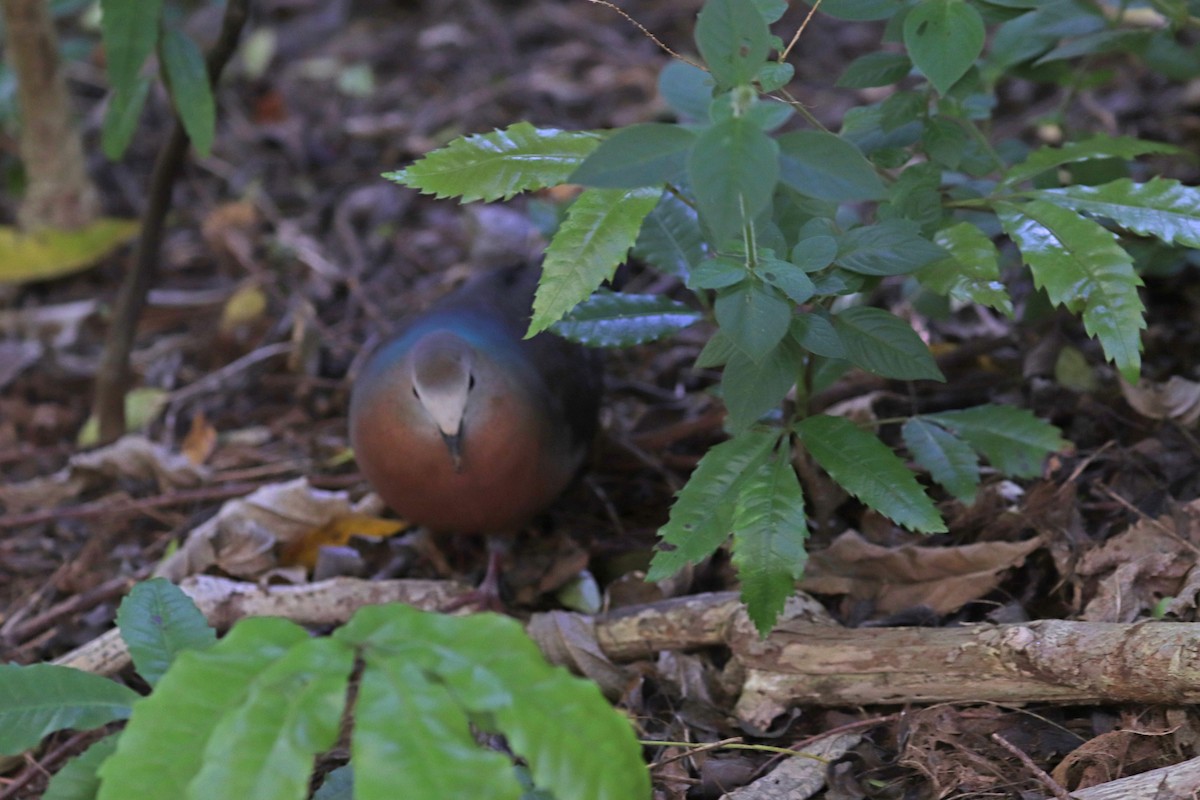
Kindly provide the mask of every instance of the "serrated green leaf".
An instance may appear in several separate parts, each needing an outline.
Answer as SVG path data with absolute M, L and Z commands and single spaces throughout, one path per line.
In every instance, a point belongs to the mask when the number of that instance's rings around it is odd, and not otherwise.
M 1149 154 L 1180 154 L 1181 149 L 1173 145 L 1125 136 L 1116 137 L 1099 134 L 1083 141 L 1071 142 L 1059 147 L 1043 147 L 1034 151 L 1022 162 L 1008 169 L 1004 174 L 1003 183 L 1009 185 L 1028 180 L 1046 171 L 1066 164 L 1096 159 L 1107 159 L 1111 158 L 1130 159 Z
M 616 293 L 601 288 L 588 299 L 578 305 L 551 328 L 554 332 L 572 341 L 595 347 L 625 347 L 657 340 L 673 334 L 701 320 L 704 314 L 682 303 L 659 295 L 640 295 Z
M 754 4 L 743 0 L 708 0 L 698 14 L 695 30 L 695 40 L 705 63 L 720 85 L 731 87 L 749 83 L 766 61 L 770 48 L 770 32 L 762 14 Z
M 386 178 L 440 198 L 457 197 L 463 202 L 509 199 L 517 193 L 559 185 L 566 182 L 571 174 L 600 143 L 600 136 L 591 132 L 573 132 L 554 129 L 539 129 L 526 122 L 519 122 L 503 130 L 461 137 L 444 147 L 429 153 L 405 169 L 383 174 Z
M 858 149 L 848 141 L 834 134 L 822 131 L 795 131 L 778 137 L 780 152 L 780 181 L 794 190 L 807 196 L 838 203 L 877 199 L 886 197 L 886 190 L 874 168 Z
M 883 377 L 907 380 L 927 379 L 944 381 L 945 379 L 928 348 L 909 324 L 887 311 L 865 306 L 846 308 L 833 316 L 833 325 L 845 349 L 846 357 L 859 368 Z
M 809 534 L 805 513 L 803 492 L 787 453 L 780 453 L 760 465 L 742 486 L 736 501 L 733 519 L 732 561 L 738 572 L 742 598 L 751 619 L 763 637 L 769 632 L 788 598 L 795 593 L 795 582 L 802 576 L 808 558 L 805 544 Z
M 1000 472 L 1017 477 L 1036 477 L 1041 474 L 1042 465 L 1047 455 L 1060 450 L 1067 445 L 1058 428 L 1038 418 L 1030 410 L 998 405 L 985 405 L 967 409 L 926 415 L 924 418 L 943 426 L 966 441 L 989 460 Z
M 136 585 L 122 602 L 117 613 L 117 624 L 139 674 L 152 686 L 156 684 L 179 653 L 189 650 L 204 650 L 216 641 L 216 634 L 195 604 L 183 591 L 166 579 L 155 578 Z
M 138 702 L 118 744 L 117 750 L 99 769 L 102 784 L 98 800 L 127 800 L 135 797 L 141 800 L 177 800 L 188 796 L 187 787 L 203 766 L 205 747 L 221 718 L 241 705 L 256 677 L 298 644 L 311 638 L 301 626 L 279 618 L 253 618 L 240 621 L 224 638 L 206 650 L 181 653 L 150 696 Z
M 347 689 L 355 658 L 354 650 L 332 638 L 302 640 L 254 677 L 243 703 L 223 715 L 208 739 L 203 766 L 189 784 L 187 798 L 203 800 L 214 797 L 251 797 L 263 800 L 302 800 L 307 794 L 314 756 L 334 746 L 345 705 Z
M 1029 193 L 1034 197 L 1068 208 L 1112 220 L 1115 225 L 1136 234 L 1155 237 L 1167 243 L 1200 249 L 1200 188 L 1181 185 L 1178 181 L 1156 177 L 1145 183 L 1135 183 L 1128 178 L 1097 186 L 1078 185 Z
M 778 290 L 754 280 L 749 280 L 719 293 L 714 305 L 716 318 L 723 332 L 728 336 L 741 352 L 753 360 L 762 360 L 786 334 L 792 314 L 792 306 Z
M 705 245 L 696 210 L 668 191 L 662 195 L 654 209 L 645 219 L 633 249 L 634 256 L 662 271 L 686 279 L 692 270 L 705 258 Z
M 925 265 L 947 257 L 946 251 L 920 235 L 918 226 L 909 220 L 891 219 L 877 224 L 852 229 L 842 236 L 836 263 L 843 268 L 860 274 L 878 276 L 904 274 L 913 272 Z
M 878 51 L 869 53 L 852 61 L 843 72 L 836 85 L 840 87 L 860 89 L 891 85 L 898 82 L 908 75 L 912 68 L 911 62 L 906 54 Z
M 656 581 L 668 578 L 688 563 L 697 563 L 708 556 L 727 539 L 731 531 L 733 504 L 739 481 L 766 459 L 779 438 L 778 432 L 764 429 L 751 429 L 709 449 L 701 459 L 671 508 L 669 521 L 659 532 L 661 540 L 675 549 L 656 551 L 647 574 L 647 581 Z
M 1100 341 L 1106 355 L 1130 382 L 1136 382 L 1140 371 L 1141 329 L 1145 328 L 1144 307 L 1137 291 L 1142 282 L 1135 272 L 1131 256 L 1117 244 L 1115 235 L 1098 224 L 1071 211 L 1043 200 L 1034 200 L 1021 205 L 998 203 L 995 208 L 1007 235 L 1014 241 L 1032 272 L 1035 284 L 1044 289 L 1052 302 L 1082 315 L 1085 330 Z
M 114 734 L 91 743 L 83 753 L 72 759 L 50 779 L 41 800 L 91 800 L 97 796 L 100 785 L 99 777 L 96 773 L 100 765 L 115 751 L 118 737 Z
M 587 189 L 575 200 L 546 251 L 542 274 L 533 305 L 533 315 L 527 336 L 531 336 L 547 328 L 588 297 L 605 280 L 610 279 L 635 242 L 642 222 L 659 201 L 660 189 Z
M 840 485 L 868 506 L 906 528 L 923 533 L 945 532 L 947 528 L 936 508 L 904 463 L 874 435 L 862 430 L 847 419 L 822 414 L 809 417 L 799 423 L 796 429 L 805 446 L 820 466 Z
M 673 60 L 660 72 L 658 80 L 658 90 L 666 102 L 680 117 L 697 121 L 707 121 L 709 117 L 709 107 L 712 101 L 715 81 L 709 72 L 681 61 Z
M 678 183 L 684 177 L 686 158 L 696 139 L 695 133 L 678 125 L 659 123 L 633 125 L 616 130 L 597 147 L 571 175 L 568 182 L 601 188 L 619 188 L 660 187 L 666 183 Z
M 923 0 L 908 13 L 904 20 L 903 35 L 905 45 L 914 64 L 930 81 L 940 94 L 945 95 L 966 72 L 983 50 L 986 32 L 982 17 L 975 8 L 962 0 Z
M 363 651 L 365 674 L 382 667 L 394 673 L 396 664 L 412 671 L 401 677 L 416 679 L 415 669 L 446 690 L 453 703 L 464 710 L 470 723 L 484 731 L 503 734 L 513 752 L 525 760 L 537 786 L 559 797 L 579 797 L 580 787 L 586 787 L 588 800 L 649 800 L 649 778 L 631 724 L 607 704 L 595 683 L 571 676 L 564 668 L 550 666 L 516 620 L 494 614 L 480 614 L 457 618 L 393 604 L 363 608 L 333 636 Z M 410 736 L 407 716 L 381 713 L 376 729 L 380 735 L 407 745 L 410 738 L 422 736 L 420 729 Z M 392 768 L 390 791 L 376 796 L 392 796 L 402 780 L 408 795 L 418 796 L 405 772 Z M 431 770 L 444 765 L 467 753 L 464 746 L 425 759 Z M 441 700 L 429 706 L 450 731 L 461 730 L 461 720 L 446 717 Z M 486 794 L 432 793 L 428 797 L 493 796 Z M 419 753 L 421 742 L 412 743 Z
M 959 500 L 968 505 L 974 502 L 980 478 L 979 473 L 978 459 L 970 445 L 939 426 L 919 417 L 908 419 L 901 430 L 905 444 L 918 464 L 928 470 L 932 478 Z
M 110 84 L 114 90 L 130 95 L 144 63 L 153 51 L 158 38 L 163 5 L 163 0 L 101 0 L 101 32 L 105 53 L 105 61 Z
M 110 97 L 102 125 L 101 144 L 104 155 L 112 161 L 121 157 L 130 142 L 147 99 L 152 81 L 148 78 L 137 78 L 128 89 L 116 89 Z
M 762 358 L 756 360 L 735 349 L 727 358 L 722 377 L 722 396 L 729 414 L 729 428 L 736 433 L 747 429 L 765 415 L 779 406 L 796 381 L 802 365 L 801 360 L 785 340 L 769 350 Z
M 67 667 L 49 664 L 24 665 L 0 665 L 0 755 L 16 755 L 37 745 L 45 735 L 64 729 L 88 730 L 127 717 L 133 704 L 140 698 L 134 691 L 109 679 Z
M 702 218 L 719 243 L 741 231 L 743 224 L 757 216 L 769 203 L 779 176 L 779 146 L 757 126 L 743 118 L 733 118 L 713 125 L 699 135 L 688 159 L 687 172 Z
M 179 29 L 166 27 L 159 48 L 165 79 L 170 89 L 174 107 L 193 146 L 202 157 L 208 157 L 214 139 L 216 114 L 215 103 L 204 57 L 196 43 Z
M 801 347 L 818 356 L 835 359 L 846 359 L 845 347 L 832 323 L 828 313 L 823 310 L 817 309 L 810 312 L 796 314 L 792 320 L 789 331 L 790 335 Z
M 960 123 L 953 119 L 943 116 L 938 116 L 928 120 L 923 142 L 926 153 L 936 164 L 951 169 L 958 169 L 963 160 L 969 140 L 968 135 Z
M 950 257 L 929 264 L 919 269 L 913 276 L 926 288 L 938 294 L 951 297 L 962 302 L 974 302 L 994 308 L 1011 317 L 1013 313 L 1012 301 L 1004 284 L 1000 281 L 999 254 L 991 239 L 971 223 L 961 222 L 939 231 L 934 238 L 934 242 L 950 253 Z

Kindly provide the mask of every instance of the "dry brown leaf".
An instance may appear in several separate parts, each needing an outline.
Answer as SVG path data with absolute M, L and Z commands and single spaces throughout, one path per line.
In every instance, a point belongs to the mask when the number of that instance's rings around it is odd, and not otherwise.
M 226 502 L 216 515 L 192 531 L 181 548 L 159 565 L 155 574 L 177 582 L 187 575 L 199 574 L 215 566 L 236 577 L 255 578 L 279 565 L 277 552 L 337 519 L 356 514 L 369 515 L 378 510 L 377 499 L 371 494 L 357 506 L 352 506 L 347 493 L 318 490 L 310 487 L 304 478 L 263 487 L 248 496 Z
M 1085 580 L 1085 592 L 1090 598 L 1080 615 L 1083 620 L 1106 622 L 1131 622 L 1151 609 L 1164 597 L 1179 597 L 1177 612 L 1193 602 L 1198 580 L 1189 576 L 1198 564 L 1198 549 L 1175 532 L 1176 515 L 1168 514 L 1155 520 L 1147 519 L 1140 521 L 1083 556 L 1076 571 Z M 1193 501 L 1182 508 L 1179 516 L 1190 530 L 1200 530 L 1200 501 Z
M 1122 379 L 1120 383 L 1122 393 L 1129 405 L 1144 416 L 1155 419 L 1170 419 L 1178 421 L 1185 425 L 1193 425 L 1200 417 L 1200 383 L 1177 376 L 1173 376 L 1165 382 L 1154 382 L 1142 379 L 1135 386 Z
M 181 444 L 181 452 L 191 463 L 199 465 L 205 463 L 211 456 L 215 449 L 217 438 L 217 431 L 207 419 L 203 411 L 197 411 L 193 416 L 190 427 Z
M 924 605 L 942 615 L 986 594 L 999 585 L 1004 571 L 1022 564 L 1025 558 L 1043 544 L 1039 537 L 1020 542 L 986 542 L 954 547 L 930 547 L 911 545 L 889 548 L 867 542 L 857 531 L 847 531 L 833 541 L 829 547 L 812 555 L 800 588 L 816 594 L 849 594 L 856 598 L 872 600 L 880 614 L 889 614 Z

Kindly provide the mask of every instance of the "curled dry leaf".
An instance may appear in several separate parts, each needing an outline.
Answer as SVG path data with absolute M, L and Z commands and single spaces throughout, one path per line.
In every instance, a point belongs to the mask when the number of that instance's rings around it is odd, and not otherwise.
M 338 519 L 357 513 L 371 513 L 365 506 L 353 507 L 347 493 L 313 489 L 304 478 L 266 486 L 245 497 L 226 502 L 215 516 L 192 531 L 182 547 L 159 566 L 155 574 L 177 582 L 187 575 L 198 574 L 214 566 L 235 577 L 254 578 L 279 565 L 278 552 Z
M 1200 383 L 1177 376 L 1173 376 L 1165 382 L 1155 382 L 1142 379 L 1135 386 L 1122 379 L 1120 383 L 1122 393 L 1129 405 L 1144 416 L 1155 419 L 1168 419 L 1175 420 L 1185 425 L 1193 425 L 1200 417 Z
M 880 614 L 891 614 L 924 605 L 941 614 L 953 612 L 968 602 L 985 595 L 999 584 L 1005 570 L 1022 565 L 1026 556 L 1042 546 L 1041 537 L 1019 542 L 985 542 L 955 547 L 932 547 L 913 545 L 890 548 L 872 544 L 855 531 L 847 531 L 833 541 L 827 549 L 812 554 L 800 587 L 806 591 L 821 594 L 850 594 L 857 598 L 871 600 Z
M 1179 514 L 1140 521 L 1084 555 L 1077 568 L 1077 573 L 1085 579 L 1085 593 L 1091 597 L 1080 616 L 1083 620 L 1102 622 L 1131 622 L 1154 607 L 1162 597 L 1174 597 L 1176 614 L 1195 602 L 1195 596 L 1200 549 L 1186 538 L 1189 530 L 1200 530 L 1200 501 L 1193 501 L 1182 508 Z M 1177 520 L 1183 520 L 1182 531 L 1177 531 Z

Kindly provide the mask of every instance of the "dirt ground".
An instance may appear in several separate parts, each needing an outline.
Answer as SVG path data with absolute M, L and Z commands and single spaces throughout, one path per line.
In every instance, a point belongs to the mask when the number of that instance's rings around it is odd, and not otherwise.
M 0 659 L 28 664 L 56 657 L 108 630 L 123 592 L 230 499 L 298 478 L 358 500 L 367 490 L 347 456 L 347 382 L 368 349 L 410 310 L 424 306 L 469 272 L 473 241 L 496 232 L 457 204 L 418 196 L 379 177 L 458 135 L 527 120 L 539 126 L 598 129 L 665 117 L 655 78 L 671 57 L 613 9 L 583 0 L 262 0 L 218 93 L 218 134 L 212 156 L 190 163 L 177 189 L 156 285 L 138 331 L 133 366 L 162 406 L 143 434 L 183 460 L 177 473 L 123 462 L 74 468 L 111 301 L 130 258 L 127 250 L 76 277 L 0 289 Z M 1129 398 L 1093 343 L 1070 317 L 1032 311 L 1021 325 L 970 308 L 938 318 L 894 288 L 895 307 L 915 321 L 942 359 L 949 382 L 926 387 L 851 378 L 824 399 L 883 417 L 994 401 L 1021 405 L 1058 424 L 1074 447 L 1048 461 L 1043 479 L 1016 483 L 989 476 L 974 507 L 942 501 L 951 533 L 925 538 L 902 531 L 812 477 L 814 531 L 812 588 L 834 619 L 848 627 L 911 626 L 917 629 L 1047 619 L 1127 623 L 1154 617 L 1195 622 L 1200 527 L 1190 522 L 1200 493 L 1200 442 L 1195 431 L 1200 285 L 1191 266 L 1146 277 L 1145 376 L 1163 384 L 1174 376 L 1170 413 L 1149 414 L 1144 393 Z M 739 725 L 718 676 L 728 654 L 707 648 L 637 664 L 638 685 L 622 700 L 646 739 L 707 743 L 733 738 L 799 749 L 831 731 L 854 731 L 860 737 L 831 768 L 818 798 L 1041 798 L 1179 762 L 1196 755 L 1200 718 L 1189 705 L 1079 703 L 803 704 L 756 732 Z M 707 447 L 723 437 L 714 375 L 691 366 L 709 331 L 700 327 L 668 342 L 609 354 L 603 430 L 587 474 L 517 546 L 506 576 L 517 615 L 559 606 L 554 589 L 587 565 L 614 606 L 736 587 L 727 559 L 716 559 L 673 587 L 645 587 L 639 579 L 674 495 Z M 1173 82 L 1116 59 L 1110 81 L 1072 96 L 1065 116 L 1076 129 L 1141 136 L 1197 149 L 1200 84 Z M 98 154 L 104 77 L 95 35 L 74 17 L 62 20 L 62 33 L 88 54 L 68 70 L 107 214 L 132 217 L 142 213 L 147 175 L 169 124 L 165 99 L 157 94 L 127 156 L 114 164 Z M 842 64 L 878 45 L 881 26 L 816 17 L 796 49 L 793 94 L 830 128 L 867 95 L 832 87 Z M 357 546 L 356 570 L 367 576 L 478 579 L 485 545 L 467 536 L 429 543 L 408 534 Z M 666 763 L 679 750 L 647 747 L 659 798 L 715 798 L 776 768 L 770 754 L 720 748 Z M 1057 89 L 1015 80 L 1002 88 L 995 132 L 1036 142 L 1064 95 Z M 697 1 L 624 0 L 619 6 L 669 48 L 690 54 Z M 0 774 L 0 798 L 38 796 L 38 769 L 60 766 L 50 757 Z M 188 30 L 202 40 L 215 34 L 220 15 L 204 9 L 191 17 Z M 877 560 L 851 579 L 840 571 L 846 547 Z M 1196 164 L 1178 160 L 1149 168 L 1195 183 Z M 629 287 L 665 287 L 633 266 L 618 276 Z M 17 146 L 9 134 L 0 139 L 0 165 L 11 176 Z M 969 546 L 979 561 L 951 568 L 936 559 Z M 1027 277 L 1014 271 L 1009 286 L 1022 309 L 1031 293 Z M 561 198 L 545 195 L 515 206 L 544 216 Z M 887 552 L 914 560 L 901 581 Z M 13 220 L 17 198 L 0 195 L 0 216 Z M 804 8 L 792 8 L 778 29 L 795 30 Z M 63 736 L 46 750 L 69 752 L 81 743 Z

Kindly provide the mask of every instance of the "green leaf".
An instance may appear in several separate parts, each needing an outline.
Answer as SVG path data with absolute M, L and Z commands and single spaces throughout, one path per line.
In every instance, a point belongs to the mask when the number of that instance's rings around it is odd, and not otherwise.
M 216 641 L 216 634 L 195 604 L 183 591 L 166 579 L 156 578 L 135 585 L 119 607 L 116 622 L 138 672 L 152 687 L 156 684 L 178 654 L 185 651 L 206 649 Z
M 312 800 L 354 800 L 353 782 L 354 774 L 351 766 L 347 764 L 333 770 L 326 775 L 320 787 L 312 796 Z
M 805 513 L 803 493 L 787 452 L 777 454 L 752 473 L 739 492 L 734 510 L 732 559 L 741 585 L 741 596 L 751 619 L 762 637 L 769 632 L 788 598 L 795 593 L 795 582 L 802 576 L 807 560 L 805 544 L 809 534 Z
M 363 652 L 364 678 L 375 669 L 388 669 L 389 681 L 407 695 L 400 699 L 401 714 L 380 712 L 373 727 L 376 747 L 388 740 L 413 749 L 408 761 L 427 753 L 422 778 L 445 781 L 471 769 L 447 769 L 445 764 L 459 764 L 471 738 L 458 716 L 442 711 L 443 701 L 425 706 L 437 719 L 425 717 L 450 733 L 450 752 L 427 750 L 416 718 L 425 714 L 413 692 L 407 692 L 403 684 L 418 679 L 417 670 L 431 683 L 444 687 L 448 696 L 480 731 L 503 734 L 513 752 L 527 762 L 536 785 L 558 797 L 582 797 L 591 800 L 650 800 L 649 776 L 630 722 L 611 708 L 594 683 L 570 675 L 564 668 L 550 666 L 516 620 L 494 614 L 451 617 L 395 604 L 364 607 L 333 636 Z M 410 797 L 492 797 L 491 792 L 443 793 L 430 784 L 415 786 L 408 772 L 392 767 L 386 792 L 366 795 L 361 763 L 355 777 L 360 796 L 393 797 L 399 784 Z M 356 714 L 367 705 L 360 696 Z M 419 727 L 410 730 L 410 718 Z
M 958 169 L 963 161 L 969 141 L 968 135 L 958 120 L 944 116 L 937 116 L 928 121 L 923 143 L 927 155 L 937 164 L 950 169 Z
M 1045 147 L 1035 150 L 1022 162 L 1008 169 L 1004 175 L 1003 184 L 1012 185 L 1032 178 L 1046 171 L 1066 164 L 1096 159 L 1107 159 L 1111 158 L 1130 159 L 1149 154 L 1181 154 L 1182 149 L 1169 144 L 1144 140 L 1126 136 L 1115 137 L 1100 134 L 1083 141 L 1069 143 L 1059 147 Z
M 939 426 L 919 417 L 908 419 L 901 430 L 905 444 L 918 464 L 928 470 L 932 478 L 959 500 L 968 505 L 974 502 L 980 478 L 979 473 L 978 459 L 970 445 Z
M 575 200 L 546 251 L 542 274 L 533 305 L 533 316 L 527 336 L 531 336 L 547 328 L 592 294 L 602 281 L 611 278 L 619 264 L 623 262 L 637 238 L 642 221 L 658 203 L 660 189 L 587 189 Z
M 840 87 L 860 89 L 895 84 L 908 75 L 912 68 L 911 61 L 906 54 L 881 51 L 876 51 L 860 57 L 851 62 L 843 72 L 836 85 Z
M 134 691 L 109 679 L 71 668 L 49 664 L 26 665 L 0 665 L 0 755 L 16 755 L 37 745 L 45 735 L 64 729 L 88 730 L 128 716 L 132 705 L 139 697 Z
M 135 797 L 144 800 L 188 798 L 187 787 L 203 766 L 206 745 L 222 717 L 241 706 L 256 678 L 295 646 L 310 639 L 308 632 L 293 623 L 277 618 L 253 618 L 240 621 L 221 641 L 206 650 L 182 652 L 150 696 L 139 701 L 114 753 L 99 769 L 102 785 L 98 800 L 124 800 Z
M 847 419 L 821 414 L 808 417 L 797 425 L 796 429 L 805 446 L 819 465 L 827 471 L 836 482 L 867 505 L 906 528 L 923 533 L 945 532 L 947 528 L 932 502 L 903 462 L 873 434 L 863 431 Z
M 1117 244 L 1115 235 L 1098 224 L 1042 199 L 1019 205 L 998 202 L 995 207 L 1005 231 L 1018 247 L 1031 270 L 1036 285 L 1045 290 L 1052 303 L 1065 306 L 1074 313 L 1081 313 L 1086 331 L 1099 340 L 1107 356 L 1130 382 L 1136 382 L 1139 376 L 1141 343 L 1139 331 L 1145 327 L 1144 308 L 1136 289 L 1142 282 L 1135 272 L 1131 256 Z
M 905 17 L 903 31 L 904 43 L 915 65 L 929 80 L 940 94 L 947 95 L 952 85 L 963 76 L 982 51 L 986 32 L 982 17 L 976 9 L 963 0 L 922 0 Z
M 791 64 L 780 62 L 769 62 L 761 67 L 757 75 L 757 80 L 763 92 L 773 92 L 785 86 L 792 80 L 795 70 Z
M 1039 476 L 1046 456 L 1063 448 L 1068 444 L 1062 437 L 1058 428 L 1038 418 L 1030 410 L 998 405 L 984 405 L 968 409 L 924 415 L 924 419 L 936 422 L 963 439 L 983 455 L 1000 471 L 1011 476 L 1029 478 Z
M 110 97 L 102 125 L 101 146 L 105 155 L 111 160 L 119 159 L 128 146 L 136 129 L 138 120 L 147 99 L 152 81 L 148 78 L 137 78 L 128 89 L 116 89 Z
M 443 148 L 433 151 L 403 170 L 383 174 L 386 178 L 441 198 L 457 196 L 462 202 L 508 200 L 517 193 L 563 184 L 600 142 L 600 136 L 591 132 L 571 132 L 554 129 L 538 129 L 526 122 L 519 122 L 506 129 L 458 138 Z
M 189 785 L 188 798 L 239 797 L 267 800 L 300 800 L 307 796 L 314 756 L 335 745 L 346 699 L 349 677 L 354 665 L 355 652 L 344 644 L 328 637 L 301 641 L 255 676 L 242 703 L 227 712 L 213 729 L 204 752 L 204 765 Z
M 118 736 L 111 735 L 94 742 L 81 754 L 72 759 L 50 779 L 41 800 L 91 800 L 96 797 L 99 791 L 100 783 L 97 771 L 99 767 L 116 749 Z
M 833 316 L 833 324 L 845 349 L 846 357 L 858 367 L 883 377 L 907 380 L 931 379 L 945 381 L 928 348 L 909 324 L 887 311 L 865 306 L 846 308 Z
M 1156 177 L 1145 183 L 1135 183 L 1126 178 L 1098 186 L 1078 185 L 1029 193 L 1034 197 L 1068 208 L 1109 219 L 1117 226 L 1140 235 L 1154 237 L 1167 243 L 1200 249 L 1200 188 L 1184 186 L 1175 180 Z
M 834 262 L 838 251 L 838 242 L 836 238 L 827 234 L 818 233 L 813 235 L 803 236 L 791 251 L 791 263 L 808 273 L 816 272 L 824 269 Z
M 749 83 L 766 61 L 770 48 L 770 32 L 762 14 L 754 4 L 743 0 L 708 0 L 698 15 L 695 30 L 695 39 L 700 52 L 712 74 L 722 86 L 731 87 Z
M 746 430 L 766 414 L 778 408 L 789 390 L 794 386 L 802 365 L 802 360 L 787 340 L 768 350 L 760 359 L 754 359 L 736 349 L 728 355 L 722 376 L 722 396 L 729 414 L 729 427 L 735 433 Z
M 129 95 L 134 93 L 134 84 L 144 63 L 153 51 L 158 38 L 163 5 L 163 0 L 101 0 L 101 33 L 104 46 L 106 67 L 112 89 Z
M 815 287 L 811 278 L 799 267 L 788 262 L 773 258 L 761 258 L 756 274 L 766 283 L 782 291 L 793 303 L 800 304 L 807 302 L 815 294 Z
M 694 365 L 696 369 L 707 369 L 724 365 L 735 355 L 740 353 L 729 337 L 716 329 L 697 357 Z
M 677 125 L 658 123 L 647 123 L 628 126 L 617 130 L 596 148 L 570 177 L 569 182 L 602 188 L 633 188 L 655 186 L 660 187 L 666 183 L 678 183 L 684 176 L 686 158 L 697 137 L 692 131 Z
M 827 312 L 820 309 L 805 313 L 800 313 L 794 316 L 790 328 L 790 335 L 803 348 L 816 355 L 833 359 L 846 359 L 846 350 Z
M 702 458 L 670 510 L 669 522 L 658 532 L 662 541 L 675 549 L 656 551 L 646 578 L 649 582 L 662 580 L 671 576 L 688 563 L 698 563 L 718 548 L 728 537 L 731 531 L 734 502 L 740 481 L 768 457 L 779 438 L 778 432 L 765 429 L 751 429 L 709 449 Z
M 849 202 L 884 198 L 886 190 L 874 168 L 854 145 L 837 135 L 822 131 L 795 131 L 778 137 L 780 152 L 780 167 L 779 178 L 783 183 L 801 194 L 832 202 Z
M 919 269 L 914 276 L 924 287 L 938 294 L 951 297 L 962 302 L 971 302 L 989 306 L 1011 317 L 1013 313 L 1012 301 L 1004 284 L 1000 281 L 999 254 L 992 240 L 970 222 L 961 222 L 938 231 L 934 238 L 934 242 L 950 253 L 950 257 L 929 264 Z
M 356 706 L 352 753 L 355 766 L 355 790 L 358 797 L 385 797 L 394 795 L 398 778 L 403 780 L 406 794 L 415 797 L 485 797 L 500 800 L 515 800 L 522 794 L 508 759 L 501 753 L 480 748 L 475 742 L 466 712 L 437 677 L 427 675 L 421 666 L 393 657 L 365 670 Z
M 208 157 L 214 139 L 216 114 L 215 103 L 204 57 L 199 48 L 188 36 L 178 29 L 167 27 L 165 31 L 159 49 L 166 81 L 169 87 L 175 109 L 193 146 L 202 157 Z
M 709 72 L 678 60 L 673 60 L 659 73 L 658 84 L 659 92 L 670 107 L 682 118 L 698 121 L 707 121 L 709 117 L 709 107 L 713 98 L 714 80 Z
M 601 289 L 578 305 L 561 320 L 551 327 L 553 331 L 567 339 L 595 347 L 625 347 L 657 340 L 673 334 L 703 319 L 703 314 L 685 304 L 663 296 L 647 294 L 640 295 L 617 293 Z
M 714 304 L 716 318 L 722 330 L 733 342 L 743 354 L 756 361 L 762 360 L 786 334 L 792 314 L 792 306 L 779 291 L 753 280 L 749 280 L 719 294 Z
M 655 207 L 645 219 L 633 250 L 635 256 L 661 271 L 687 279 L 688 275 L 705 257 L 705 245 L 696 210 L 673 194 L 668 192 L 663 194 Z
M 925 265 L 946 257 L 946 251 L 921 236 L 917 225 L 911 221 L 900 219 L 891 219 L 875 225 L 859 227 L 848 231 L 842 238 L 836 263 L 843 268 L 860 274 L 879 276 L 904 274 L 913 272 Z
M 688 287 L 694 290 L 703 289 L 721 289 L 729 287 L 746 280 L 751 273 L 744 258 L 736 258 L 732 256 L 719 256 L 702 261 L 691 274 L 688 281 Z
M 688 159 L 688 175 L 702 219 L 720 242 L 740 232 L 744 223 L 756 217 L 769 203 L 779 176 L 779 148 L 775 141 L 755 125 L 743 118 L 737 117 L 715 124 L 699 135 Z
M 768 24 L 774 23 L 780 19 L 787 10 L 788 6 L 788 0 L 752 0 L 752 1 Z

